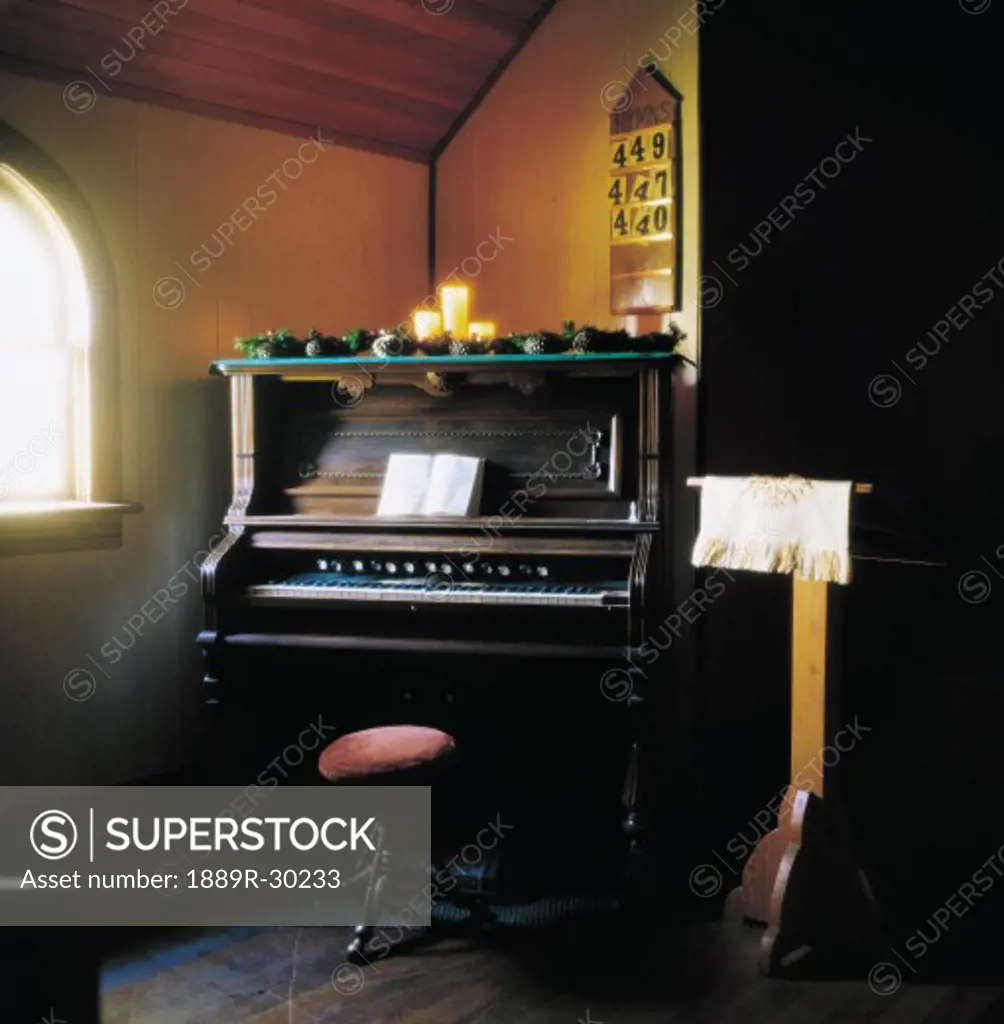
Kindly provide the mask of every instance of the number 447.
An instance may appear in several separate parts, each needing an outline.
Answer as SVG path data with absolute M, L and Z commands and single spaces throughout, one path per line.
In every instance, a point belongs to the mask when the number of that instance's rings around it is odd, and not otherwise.
M 615 207 L 629 203 L 644 202 L 669 198 L 670 194 L 669 172 L 664 169 L 653 172 L 641 172 L 632 176 L 630 182 L 627 176 L 616 176 L 611 179 L 607 197 Z

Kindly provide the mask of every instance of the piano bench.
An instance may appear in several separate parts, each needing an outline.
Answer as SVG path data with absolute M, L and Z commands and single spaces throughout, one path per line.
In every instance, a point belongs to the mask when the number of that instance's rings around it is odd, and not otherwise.
M 419 777 L 428 776 L 445 767 L 456 751 L 456 743 L 452 735 L 430 727 L 411 725 L 394 725 L 371 728 L 347 734 L 334 741 L 323 750 L 318 761 L 319 772 L 328 782 L 337 783 L 395 785 L 398 781 L 416 783 Z
M 414 725 L 393 725 L 372 728 L 347 734 L 329 744 L 320 755 L 317 768 L 324 779 L 335 784 L 368 785 L 424 785 L 449 765 L 456 755 L 456 741 L 450 734 L 434 728 Z M 370 910 L 379 899 L 384 886 L 382 876 L 391 851 L 381 842 L 374 858 L 367 898 Z M 365 949 L 375 930 L 374 926 L 357 925 L 346 951 L 346 962 L 354 964 L 366 962 Z

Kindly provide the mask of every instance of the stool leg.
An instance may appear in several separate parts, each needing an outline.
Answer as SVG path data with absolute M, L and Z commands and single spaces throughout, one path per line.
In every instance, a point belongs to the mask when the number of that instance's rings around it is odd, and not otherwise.
M 366 925 L 357 925 L 354 930 L 353 937 L 347 947 L 346 954 L 347 962 L 358 965 L 368 962 L 364 953 L 366 947 L 374 931 L 374 927 Z
M 384 843 L 384 837 L 381 832 L 369 869 L 370 876 L 365 899 L 365 916 L 369 917 L 379 912 L 386 883 L 387 870 L 390 854 Z M 352 938 L 347 946 L 346 957 L 348 962 L 358 965 L 368 962 L 364 952 L 375 931 L 375 926 L 360 924 L 355 927 Z

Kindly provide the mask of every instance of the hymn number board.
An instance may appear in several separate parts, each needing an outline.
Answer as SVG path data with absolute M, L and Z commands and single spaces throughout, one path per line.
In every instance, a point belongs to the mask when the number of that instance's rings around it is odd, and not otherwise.
M 670 211 L 672 200 L 672 164 L 668 157 L 673 127 L 665 125 L 650 131 L 637 133 L 632 136 L 614 136 L 608 197 L 611 205 L 611 243 L 616 245 L 644 241 L 671 240 Z
M 606 199 L 608 212 L 611 265 L 611 311 L 614 315 L 667 313 L 679 309 L 678 283 L 680 243 L 679 230 L 679 97 L 669 85 L 673 97 L 655 105 L 629 105 L 625 111 L 611 115 Z

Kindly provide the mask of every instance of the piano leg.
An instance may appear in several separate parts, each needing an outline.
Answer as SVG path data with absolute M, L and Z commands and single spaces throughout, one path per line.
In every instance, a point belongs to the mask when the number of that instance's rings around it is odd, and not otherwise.
M 210 705 L 217 705 L 221 703 L 220 686 L 220 667 L 221 655 L 214 645 L 204 645 L 202 649 L 204 669 L 203 681 L 203 690 L 206 703 Z
M 629 722 L 629 743 L 627 768 L 623 793 L 624 817 L 622 826 L 627 842 L 624 884 L 624 907 L 633 926 L 645 927 L 654 921 L 650 846 L 651 830 L 646 805 L 649 789 L 646 783 L 648 750 L 645 736 L 644 697 L 636 692 L 627 699 Z
M 631 882 L 643 874 L 647 856 L 646 846 L 647 826 L 640 808 L 640 744 L 632 738 L 629 749 L 623 801 L 625 814 L 623 822 L 623 830 L 627 840 L 627 858 L 625 870 L 627 880 Z

